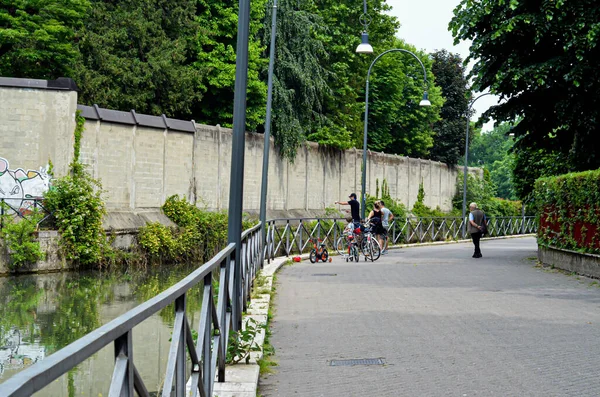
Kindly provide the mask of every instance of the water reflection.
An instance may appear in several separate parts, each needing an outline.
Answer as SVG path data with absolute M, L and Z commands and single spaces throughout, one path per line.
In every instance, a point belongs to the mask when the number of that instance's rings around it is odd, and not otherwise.
M 132 274 L 86 273 L 72 272 L 0 278 L 0 383 L 30 365 L 46 357 L 174 284 L 194 269 L 189 267 L 181 267 Z M 164 373 L 174 315 L 173 306 L 166 308 L 133 330 L 134 362 L 150 390 L 159 390 Z M 54 382 L 37 395 L 58 397 L 107 395 L 109 385 L 114 366 L 113 346 L 109 345 L 65 376 Z M 197 287 L 190 291 L 187 301 L 190 326 L 196 330 L 201 303 L 201 290 Z

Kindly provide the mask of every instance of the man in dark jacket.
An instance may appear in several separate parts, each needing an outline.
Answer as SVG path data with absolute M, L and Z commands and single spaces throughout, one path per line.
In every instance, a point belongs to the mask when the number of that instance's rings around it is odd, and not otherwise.
M 350 209 L 351 208 L 349 212 L 351 213 L 352 219 L 355 224 L 360 224 L 361 219 L 360 218 L 360 205 L 358 201 L 357 202 L 357 197 L 355 193 L 351 193 L 349 196 L 349 200 L 344 202 L 340 201 L 336 201 L 335 204 L 346 205 L 350 205 Z
M 485 216 L 483 211 L 477 208 L 477 204 L 473 202 L 469 205 L 470 210 L 468 226 L 468 230 L 471 235 L 475 249 L 474 253 L 472 257 L 475 258 L 481 258 L 482 256 L 480 248 L 480 240 L 482 236 L 483 225 L 485 221 Z

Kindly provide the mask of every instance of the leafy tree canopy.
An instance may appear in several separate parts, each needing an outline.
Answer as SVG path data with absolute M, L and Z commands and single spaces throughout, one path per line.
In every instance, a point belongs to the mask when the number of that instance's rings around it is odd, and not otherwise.
M 217 1 L 199 0 L 197 19 L 200 29 L 196 38 L 196 45 L 198 53 L 194 68 L 202 72 L 201 84 L 197 88 L 203 92 L 202 102 L 198 103 L 193 112 L 196 120 L 209 125 L 219 124 L 228 127 L 232 127 L 233 117 L 233 108 L 234 88 L 236 69 L 236 53 L 238 10 L 238 2 L 234 0 L 221 0 Z M 261 42 L 259 32 L 263 24 L 266 7 L 266 0 L 251 1 L 251 8 L 248 57 L 248 75 L 246 128 L 250 131 L 256 131 L 258 125 L 263 124 L 266 110 L 265 106 L 267 89 L 266 80 L 260 79 L 260 74 L 267 66 L 269 57 L 264 57 L 265 43 Z
M 390 153 L 415 157 L 426 158 L 433 143 L 434 134 L 431 125 L 439 119 L 439 111 L 443 103 L 440 89 L 434 83 L 434 77 L 431 71 L 431 61 L 427 55 L 397 38 L 392 44 L 391 48 L 406 49 L 416 54 L 425 66 L 429 86 L 425 85 L 422 67 L 416 59 L 409 54 L 397 52 L 388 53 L 377 61 L 373 68 L 369 91 L 369 148 Z M 432 106 L 428 107 L 419 106 L 423 93 L 427 88 Z
M 74 42 L 76 29 L 82 25 L 82 21 L 90 5 L 89 0 L 41 0 L 33 1 L 11 0 L 3 0 L 0 4 L 0 75 L 5 76 L 29 78 L 52 79 L 69 76 L 78 54 Z
M 440 120 L 434 124 L 435 137 L 433 147 L 431 148 L 430 159 L 453 165 L 457 164 L 464 152 L 467 116 L 471 94 L 462 59 L 459 55 L 450 53 L 445 50 L 441 50 L 430 55 L 433 61 L 432 70 L 436 85 L 440 87 L 445 101 L 440 111 Z
M 195 57 L 192 46 L 198 27 L 195 17 L 195 2 L 191 0 L 168 1 L 164 0 L 124 0 L 110 1 L 92 0 L 92 7 L 85 21 L 85 26 L 80 32 L 81 38 L 78 46 L 81 54 L 74 78 L 81 90 L 80 101 L 87 104 L 95 103 L 101 106 L 125 111 L 134 109 L 140 113 L 165 114 L 171 117 L 187 118 L 191 117 L 191 107 L 199 98 L 199 72 L 189 66 Z
M 576 170 L 594 169 L 600 167 L 600 158 L 596 143 L 600 126 L 597 122 L 600 118 L 600 69 L 595 65 L 600 57 L 600 9 L 596 0 L 462 0 L 455 10 L 450 26 L 456 41 L 472 40 L 471 53 L 468 59 L 477 61 L 472 73 L 477 90 L 489 89 L 503 98 L 504 102 L 488 111 L 487 115 L 499 121 L 511 121 L 522 115 L 523 119 L 513 130 L 517 138 L 517 150 L 533 156 L 529 162 L 530 166 L 546 156 L 567 160 L 568 168 Z M 532 177 L 536 172 L 527 172 Z

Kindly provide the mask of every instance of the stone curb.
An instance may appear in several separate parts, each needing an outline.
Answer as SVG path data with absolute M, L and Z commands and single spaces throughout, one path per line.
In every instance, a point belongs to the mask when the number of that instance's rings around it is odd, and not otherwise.
M 213 393 L 213 397 L 256 397 L 257 392 L 260 369 L 258 362 L 263 356 L 263 349 L 265 333 L 265 329 L 261 329 L 257 335 L 256 341 L 262 350 L 251 353 L 249 364 L 241 363 L 226 366 L 226 382 L 220 383 L 215 381 Z M 244 327 L 250 317 L 259 324 L 266 325 L 268 312 L 270 305 L 270 294 L 264 294 L 252 300 L 242 321 Z M 291 258 L 287 257 L 279 257 L 272 260 L 270 264 L 265 263 L 264 267 L 261 272 L 262 277 L 266 278 L 265 286 L 272 291 L 273 275 Z M 389 249 L 397 249 L 424 246 L 463 243 L 471 241 L 469 239 L 454 241 L 445 241 L 426 243 L 418 243 L 390 246 Z M 535 234 L 528 234 L 524 235 L 506 236 L 484 238 L 483 240 L 487 240 L 517 238 L 535 236 Z M 302 254 L 301 257 L 304 260 L 308 259 L 309 254 Z
M 260 351 L 250 353 L 250 359 L 248 364 L 242 363 L 226 366 L 226 382 L 220 383 L 215 381 L 213 393 L 213 397 L 256 397 L 260 370 L 258 362 L 263 356 L 263 350 L 265 334 L 266 330 L 263 328 L 258 332 L 255 340 L 260 347 Z M 252 318 L 257 324 L 266 325 L 267 321 L 268 312 L 270 305 L 270 294 L 263 294 L 252 300 L 242 320 L 242 324 L 244 328 L 247 323 L 248 319 Z M 270 264 L 265 263 L 264 267 L 261 271 L 261 276 L 267 278 L 264 287 L 272 291 L 273 285 L 273 276 L 282 265 L 290 259 L 287 257 L 279 257 L 272 260 Z M 303 259 L 307 259 L 308 255 L 303 255 Z

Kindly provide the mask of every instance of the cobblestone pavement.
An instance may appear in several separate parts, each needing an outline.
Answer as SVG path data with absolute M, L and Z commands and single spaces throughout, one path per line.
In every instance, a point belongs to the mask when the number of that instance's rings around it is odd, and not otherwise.
M 261 376 L 258 391 L 263 396 L 600 396 L 600 289 L 594 280 L 536 267 L 536 243 L 533 237 L 482 241 L 483 259 L 472 259 L 472 243 L 412 247 L 394 250 L 374 263 L 347 263 L 335 256 L 332 263 L 312 264 L 308 261 L 283 267 L 278 274 L 271 342 L 276 351 L 274 373 Z M 330 366 L 330 360 L 384 358 L 385 366 Z

